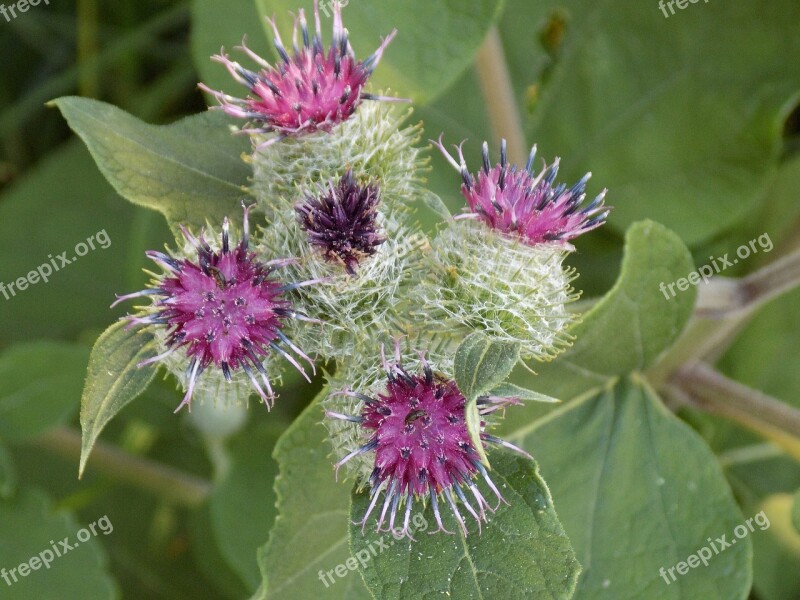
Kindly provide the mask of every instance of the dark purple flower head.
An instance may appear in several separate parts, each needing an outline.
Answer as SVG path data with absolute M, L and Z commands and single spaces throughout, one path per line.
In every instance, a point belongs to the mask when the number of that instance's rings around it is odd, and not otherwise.
M 284 346 L 314 365 L 283 333 L 284 321 L 289 318 L 301 318 L 285 295 L 286 291 L 316 282 L 286 284 L 274 276 L 275 269 L 291 263 L 292 259 L 282 259 L 261 263 L 248 248 L 248 209 L 244 210 L 243 237 L 235 247 L 230 246 L 228 219 L 223 221 L 221 250 L 214 251 L 201 235 L 198 241 L 185 227 L 181 227 L 183 234 L 197 251 L 197 259 L 177 258 L 155 251 L 147 251 L 147 256 L 164 268 L 164 273 L 153 281 L 153 288 L 119 297 L 114 304 L 134 297 L 153 296 L 153 304 L 141 315 L 124 317 L 133 325 L 165 326 L 167 351 L 140 364 L 140 366 L 160 360 L 182 347 L 189 361 L 187 373 L 189 381 L 185 395 L 176 412 L 184 406 L 191 408 L 192 395 L 198 375 L 211 366 L 220 369 L 226 380 L 232 381 L 231 373 L 241 368 L 246 372 L 256 390 L 267 406 L 274 396 L 263 362 L 272 351 L 282 355 L 308 379 L 306 373 Z M 252 369 L 257 369 L 266 388 L 266 394 L 257 381 Z
M 439 500 L 446 499 L 463 533 L 467 535 L 466 525 L 456 505 L 456 497 L 477 522 L 487 521 L 486 509 L 493 510 L 479 490 L 475 481 L 480 474 L 501 503 L 505 502 L 482 464 L 468 432 L 465 417 L 466 399 L 453 381 L 433 372 L 423 356 L 421 374 L 409 374 L 399 363 L 385 364 L 388 380 L 385 392 L 374 397 L 348 391 L 338 393 L 361 399 L 364 404 L 360 415 L 352 416 L 329 412 L 327 416 L 357 422 L 370 436 L 366 443 L 349 454 L 336 464 L 336 470 L 353 457 L 366 452 L 375 451 L 375 465 L 369 481 L 371 502 L 361 523 L 363 529 L 382 492 L 385 496 L 376 530 L 381 532 L 388 510 L 389 516 L 388 531 L 394 532 L 397 512 L 401 502 L 405 502 L 405 512 L 400 534 L 410 536 L 408 526 L 414 499 L 429 498 L 440 531 L 451 533 L 443 527 L 438 506 Z M 485 415 L 496 410 L 499 406 L 515 402 L 486 397 L 479 399 L 480 414 Z M 480 433 L 485 446 L 489 442 L 507 447 L 528 456 L 523 450 L 486 433 Z M 464 493 L 468 488 L 477 506 L 476 511 Z
M 269 20 L 274 32 L 274 44 L 282 60 L 273 66 L 250 50 L 244 43 L 239 48 L 261 67 L 258 72 L 251 71 L 231 60 L 222 52 L 212 58 L 226 67 L 234 78 L 250 90 L 251 95 L 245 99 L 234 98 L 200 84 L 200 88 L 215 96 L 226 114 L 250 120 L 256 127 L 245 131 L 252 133 L 278 132 L 278 136 L 267 141 L 265 145 L 288 136 L 297 136 L 321 130 L 330 131 L 333 126 L 346 120 L 353 114 L 362 100 L 397 100 L 363 92 L 363 88 L 379 62 L 385 49 L 396 34 L 396 30 L 392 31 L 373 54 L 364 61 L 357 61 L 348 40 L 348 35 L 343 26 L 340 3 L 334 1 L 333 36 L 330 49 L 326 52 L 322 42 L 318 0 L 314 0 L 314 11 L 316 30 L 313 39 L 309 35 L 304 12 L 301 8 L 295 21 L 293 40 L 294 52 L 291 57 L 284 47 L 273 18 Z M 298 47 L 298 25 L 302 39 L 302 48 Z
M 492 167 L 489 160 L 488 145 L 485 141 L 482 148 L 483 168 L 475 177 L 468 171 L 461 147 L 457 147 L 459 162 L 446 151 L 441 138 L 435 143 L 448 161 L 461 173 L 463 181 L 461 189 L 471 211 L 468 215 L 482 221 L 493 229 L 509 234 L 518 236 L 526 243 L 532 245 L 553 241 L 566 242 L 603 224 L 610 211 L 604 205 L 605 189 L 587 206 L 581 206 L 586 198 L 585 186 L 592 173 L 588 173 L 570 189 L 564 184 L 553 185 L 559 166 L 558 157 L 550 167 L 545 166 L 539 174 L 533 175 L 533 164 L 537 148 L 533 145 L 525 170 L 519 170 L 516 165 L 509 165 L 506 156 L 506 140 L 502 141 L 500 163 Z
M 385 239 L 380 232 L 380 227 L 377 222 L 379 197 L 379 187 L 375 184 L 361 185 L 354 180 L 352 170 L 348 169 L 336 186 L 330 181 L 327 188 L 322 188 L 319 195 L 308 197 L 295 207 L 301 228 L 307 233 L 309 243 L 319 249 L 327 261 L 342 263 L 349 274 L 354 275 L 361 260 L 374 254 Z

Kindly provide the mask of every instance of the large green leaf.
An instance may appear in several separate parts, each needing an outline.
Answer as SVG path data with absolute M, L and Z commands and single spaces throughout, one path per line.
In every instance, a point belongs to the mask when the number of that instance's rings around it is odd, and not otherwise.
M 390 2 L 361 2 L 354 0 L 344 10 L 344 21 L 357 57 L 362 60 L 367 58 L 393 29 L 397 28 L 398 34 L 387 50 L 372 78 L 373 89 L 390 89 L 400 96 L 413 98 L 419 105 L 437 96 L 446 89 L 469 67 L 489 28 L 501 11 L 505 0 L 472 0 L 468 9 L 449 0 L 394 0 Z M 292 14 L 303 8 L 311 19 L 312 0 L 254 0 L 264 26 L 260 36 L 255 34 L 260 22 L 249 0 L 238 0 L 224 3 L 212 0 L 195 0 L 193 14 L 196 25 L 192 44 L 196 64 L 204 81 L 241 96 L 244 91 L 232 83 L 222 67 L 211 63 L 208 57 L 224 45 L 226 50 L 240 43 L 243 34 L 248 32 L 248 43 L 260 52 L 268 32 L 263 17 L 275 17 L 285 45 L 291 45 Z M 320 1 L 323 35 L 328 40 L 332 24 L 331 2 L 324 0 Z M 272 60 L 275 55 L 274 50 L 265 56 Z
M 211 525 L 221 552 L 232 569 L 238 574 L 251 590 L 255 590 L 261 582 L 261 577 L 256 559 L 256 552 L 268 537 L 276 515 L 274 483 L 278 468 L 271 452 L 282 429 L 282 423 L 264 425 L 254 431 L 247 431 L 232 444 L 229 451 L 230 469 L 215 488 L 210 500 Z
M 76 344 L 44 341 L 13 345 L 0 355 L 0 439 L 14 441 L 33 437 L 52 427 L 67 421 L 77 412 L 89 351 L 87 347 Z
M 74 598 L 89 598 L 93 600 L 113 599 L 117 597 L 116 585 L 105 572 L 106 556 L 99 541 L 90 535 L 85 543 L 78 540 L 79 531 L 88 526 L 80 524 L 68 513 L 53 513 L 47 498 L 40 493 L 25 489 L 9 500 L 0 500 L 0 541 L 0 560 L 5 580 L 0 582 L 3 600 L 62 600 Z M 103 527 L 95 524 L 95 531 L 102 537 L 104 531 L 114 532 L 102 522 Z M 28 563 L 22 577 L 19 568 L 22 563 Z M 58 557 L 53 550 L 53 545 L 62 554 Z M 61 544 L 62 539 L 71 550 Z M 96 519 L 103 519 L 102 513 Z
M 800 90 L 800 61 L 786 59 L 800 55 L 800 38 L 796 34 L 796 23 L 800 21 L 800 5 L 793 0 L 734 3 L 706 2 L 686 4 L 687 8 L 665 18 L 656 1 L 646 7 L 588 0 L 545 1 L 510 0 L 501 28 L 519 97 L 531 84 L 538 85 L 538 99 L 528 132 L 548 157 L 563 156 L 562 171 L 574 179 L 591 169 L 598 186 L 608 187 L 613 211 L 610 223 L 621 229 L 646 216 L 673 228 L 690 246 L 707 239 L 743 218 L 763 197 L 764 188 L 775 167 L 781 148 L 781 127 Z M 547 52 L 539 46 L 532 24 L 547 32 Z
M 138 368 L 137 364 L 156 355 L 154 337 L 150 331 L 126 328 L 126 322 L 120 321 L 109 327 L 98 339 L 91 352 L 85 386 L 82 394 L 80 420 L 82 428 L 82 443 L 79 474 L 82 474 L 92 448 L 104 427 L 116 414 L 145 390 L 155 375 L 156 369 L 152 364 Z
M 152 219 L 147 211 L 121 201 L 97 169 L 85 147 L 76 139 L 52 152 L 0 196 L 0 281 L 9 284 L 39 268 L 47 275 L 47 264 L 59 266 L 45 282 L 42 278 L 14 296 L 0 297 L 0 343 L 46 338 L 73 337 L 89 327 L 103 328 L 108 321 L 108 307 L 116 293 L 141 287 L 144 277 L 140 270 L 145 260 L 144 249 L 160 247 L 170 234 L 160 218 Z M 101 235 L 92 252 L 78 258 L 74 251 L 76 245 L 97 234 Z M 64 267 L 59 257 L 66 250 L 66 259 L 77 259 Z
M 551 488 L 560 518 L 583 567 L 575 598 L 593 600 L 624 598 L 730 600 L 747 598 L 751 581 L 751 542 L 748 536 L 737 539 L 733 529 L 744 521 L 712 452 L 699 436 L 665 409 L 656 395 L 642 381 L 622 379 L 616 386 L 572 402 L 540 421 L 508 433 L 505 437 L 535 455 Z M 667 570 L 686 560 L 721 536 L 735 543 L 694 568 L 672 580 Z M 667 580 L 659 573 L 663 567 Z
M 170 221 L 202 227 L 207 220 L 220 221 L 224 216 L 240 212 L 240 203 L 247 195 L 246 187 L 249 169 L 240 157 L 250 148 L 246 137 L 233 135 L 228 127 L 229 118 L 215 111 L 192 116 L 167 126 L 149 125 L 111 105 L 86 98 L 64 97 L 51 102 L 61 110 L 70 126 L 85 142 L 100 169 L 119 194 L 136 204 L 161 212 Z
M 363 535 L 359 524 L 351 525 L 351 541 L 352 551 L 367 584 L 375 597 L 384 600 L 406 600 L 436 597 L 467 598 L 500 598 L 512 600 L 571 598 L 580 569 L 569 541 L 557 517 L 548 488 L 531 461 L 502 452 L 492 454 L 492 479 L 510 505 L 502 505 L 479 533 L 477 524 L 466 513 L 469 536 L 433 533 L 436 523 L 430 504 L 424 513 L 416 513 L 412 518 L 414 540 L 394 539 L 391 533 L 376 533 L 371 526 Z M 370 504 L 369 494 L 362 493 L 353 495 L 351 520 L 359 522 Z M 444 514 L 444 526 L 451 531 L 459 531 L 453 515 Z M 483 485 L 482 493 L 488 498 L 494 495 Z
M 324 388 L 312 403 L 280 438 L 273 454 L 279 466 L 279 474 L 275 481 L 278 513 L 267 544 L 258 552 L 258 560 L 263 578 L 262 585 L 253 600 L 305 600 L 323 595 L 328 600 L 369 600 L 370 596 L 358 574 L 351 571 L 346 578 L 326 587 L 318 576 L 320 570 L 327 571 L 345 562 L 350 555 L 348 544 L 348 524 L 350 500 L 350 484 L 340 481 L 336 483 L 332 466 L 331 447 L 326 429 L 321 422 L 323 413 L 320 402 L 329 392 Z
M 624 257 L 619 278 L 613 288 L 589 310 L 570 332 L 576 339 L 573 345 L 552 362 L 536 366 L 538 377 L 526 379 L 525 386 L 563 400 L 572 398 L 592 388 L 604 385 L 611 378 L 647 368 L 671 345 L 682 331 L 691 313 L 697 290 L 692 286 L 682 292 L 675 287 L 676 297 L 665 297 L 660 288 L 688 275 L 694 268 L 689 252 L 677 236 L 661 225 L 648 221 L 631 225 L 626 235 Z

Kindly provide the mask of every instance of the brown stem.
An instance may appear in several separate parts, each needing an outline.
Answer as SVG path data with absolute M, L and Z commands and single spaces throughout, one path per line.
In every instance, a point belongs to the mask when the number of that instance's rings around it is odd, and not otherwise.
M 703 410 L 725 416 L 761 433 L 765 427 L 800 439 L 800 410 L 760 392 L 729 379 L 706 364 L 702 363 L 680 369 L 671 379 L 670 384 L 678 389 L 689 404 Z

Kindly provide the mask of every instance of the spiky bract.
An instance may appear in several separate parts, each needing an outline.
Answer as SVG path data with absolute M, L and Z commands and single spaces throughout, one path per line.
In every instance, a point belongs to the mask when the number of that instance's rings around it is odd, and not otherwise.
M 496 341 L 519 343 L 523 357 L 549 360 L 569 344 L 570 337 L 565 330 L 577 317 L 567 310 L 566 304 L 577 298 L 570 285 L 575 276 L 574 270 L 564 267 L 562 263 L 568 252 L 561 243 L 527 245 L 518 238 L 494 231 L 477 221 L 461 220 L 452 222 L 433 240 L 429 260 L 430 275 L 412 292 L 419 309 L 418 317 L 427 319 L 432 328 L 450 331 L 459 326 L 482 332 Z

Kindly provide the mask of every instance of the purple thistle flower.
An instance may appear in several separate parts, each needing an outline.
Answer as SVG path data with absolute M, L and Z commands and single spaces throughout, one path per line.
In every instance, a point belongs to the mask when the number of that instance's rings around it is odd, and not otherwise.
M 261 144 L 259 149 L 288 136 L 299 136 L 320 130 L 329 132 L 333 126 L 348 119 L 363 100 L 407 101 L 363 92 L 363 88 L 379 62 L 386 48 L 396 34 L 396 30 L 392 31 L 373 54 L 364 61 L 357 61 L 343 26 L 340 3 L 334 2 L 332 47 L 326 53 L 322 42 L 318 0 L 314 0 L 315 36 L 310 38 L 303 9 L 300 9 L 294 25 L 293 42 L 294 55 L 290 56 L 284 47 L 274 19 L 268 19 L 274 31 L 274 44 L 282 60 L 273 66 L 246 47 L 244 38 L 240 49 L 262 68 L 258 72 L 250 71 L 228 57 L 223 51 L 211 59 L 224 65 L 236 81 L 249 88 L 252 95 L 245 99 L 238 99 L 210 89 L 202 83 L 198 86 L 215 97 L 224 111 L 231 116 L 247 119 L 256 124 L 254 128 L 243 130 L 248 133 L 266 133 L 274 131 L 279 134 Z M 298 25 L 301 32 L 303 47 L 298 48 Z
M 362 532 L 383 491 L 384 500 L 377 526 L 379 533 L 389 511 L 388 531 L 395 532 L 395 522 L 401 501 L 406 503 L 403 524 L 398 535 L 410 535 L 409 522 L 414 500 L 429 498 L 439 530 L 452 534 L 443 526 L 438 503 L 443 499 L 448 503 L 463 533 L 467 535 L 465 522 L 457 507 L 454 494 L 480 526 L 482 520 L 488 522 L 486 508 L 495 513 L 501 502 L 506 502 L 482 465 L 467 428 L 465 417 L 466 400 L 454 381 L 434 372 L 421 354 L 422 374 L 411 375 L 401 366 L 398 355 L 394 364 L 384 363 L 388 381 L 385 393 L 372 397 L 352 391 L 337 392 L 361 400 L 364 404 L 360 415 L 346 415 L 328 411 L 326 416 L 356 423 L 371 434 L 367 442 L 347 455 L 335 465 L 336 471 L 352 457 L 375 450 L 375 465 L 369 480 L 371 502 L 361 522 Z M 479 413 L 486 415 L 506 405 L 517 403 L 516 399 L 484 397 L 478 399 Z M 498 505 L 492 509 L 474 482 L 479 474 L 498 498 Z M 481 441 L 507 447 L 530 458 L 526 451 L 482 431 Z M 477 505 L 477 511 L 464 494 L 465 489 L 469 489 Z
M 588 206 L 581 206 L 586 197 L 585 186 L 592 173 L 587 173 L 582 179 L 570 188 L 563 184 L 552 187 L 560 165 L 558 157 L 549 167 L 545 165 L 538 175 L 533 174 L 533 164 L 537 145 L 533 146 L 524 170 L 518 170 L 517 165 L 508 165 L 506 153 L 506 141 L 502 139 L 500 163 L 491 168 L 489 158 L 488 145 L 485 141 L 482 148 L 483 168 L 475 177 L 468 171 L 460 145 L 456 147 L 459 160 L 455 160 L 445 149 L 440 137 L 435 144 L 446 158 L 461 174 L 463 182 L 461 189 L 471 211 L 461 218 L 477 218 L 493 229 L 520 237 L 526 244 L 533 245 L 553 241 L 566 242 L 603 224 L 610 210 L 604 206 L 605 188 Z
M 320 195 L 316 197 L 310 196 L 295 207 L 301 228 L 307 233 L 309 243 L 319 249 L 327 262 L 341 262 L 349 274 L 354 275 L 361 260 L 375 254 L 377 247 L 386 240 L 380 233 L 380 228 L 377 222 L 377 208 L 379 201 L 379 189 L 376 183 L 362 186 L 354 180 L 352 170 L 348 169 L 336 186 L 331 182 L 320 190 Z
M 175 412 L 187 405 L 191 411 L 191 400 L 197 379 L 203 371 L 212 365 L 220 370 L 227 381 L 232 381 L 232 373 L 242 368 L 269 409 L 275 397 L 263 362 L 273 351 L 281 355 L 310 380 L 302 366 L 287 352 L 288 348 L 307 361 L 315 374 L 314 363 L 283 333 L 284 321 L 289 318 L 303 319 L 284 295 L 292 289 L 313 284 L 317 281 L 287 284 L 273 276 L 275 269 L 291 264 L 294 259 L 279 259 L 261 263 L 249 249 L 248 207 L 244 209 L 243 237 L 234 248 L 230 247 L 228 218 L 223 220 L 221 249 L 215 252 L 200 235 L 199 241 L 182 225 L 181 232 L 197 251 L 197 261 L 173 257 L 157 251 L 148 251 L 146 255 L 163 268 L 165 273 L 153 280 L 151 288 L 117 298 L 112 307 L 127 299 L 153 295 L 153 304 L 143 314 L 123 316 L 131 325 L 163 326 L 167 329 L 166 344 L 168 351 L 140 363 L 140 367 L 165 358 L 180 348 L 184 348 L 189 362 L 187 373 L 189 381 L 185 395 Z M 258 369 L 267 392 L 262 389 L 251 368 Z

